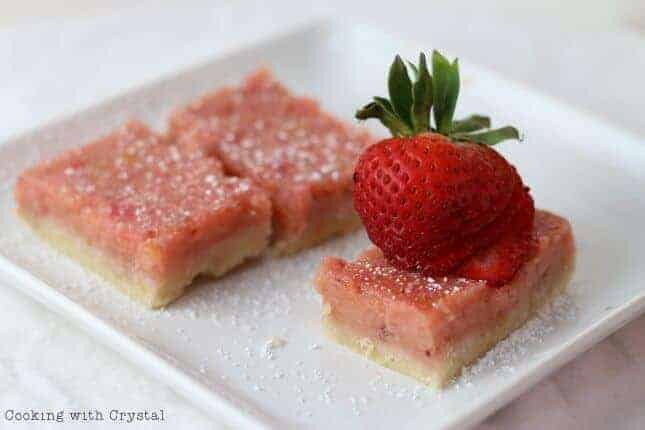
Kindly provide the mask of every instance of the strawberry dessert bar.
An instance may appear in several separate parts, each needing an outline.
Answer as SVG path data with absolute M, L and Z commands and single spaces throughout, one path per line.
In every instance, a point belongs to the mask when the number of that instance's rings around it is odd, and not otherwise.
M 360 225 L 352 204 L 352 175 L 355 161 L 364 148 L 373 142 L 367 133 L 350 127 L 321 110 L 316 102 L 307 98 L 294 96 L 266 70 L 260 70 L 247 77 L 241 86 L 223 88 L 176 112 L 171 118 L 169 133 L 182 147 L 197 148 L 220 159 L 228 173 L 253 180 L 270 195 L 273 206 L 273 250 L 279 253 L 291 253 L 315 244 L 331 236 L 354 229 Z
M 219 162 L 200 153 L 179 147 L 154 134 L 142 123 L 130 122 L 114 133 L 78 149 L 72 150 L 23 172 L 16 184 L 15 197 L 19 214 L 38 234 L 91 269 L 109 279 L 124 293 L 149 307 L 162 307 L 180 296 L 197 274 L 221 275 L 247 258 L 257 255 L 267 246 L 271 225 L 270 201 L 263 191 L 246 179 L 226 177 Z
M 380 250 L 376 248 L 365 251 L 354 263 L 335 258 L 326 258 L 316 280 L 317 288 L 324 300 L 323 320 L 327 333 L 331 338 L 381 364 L 414 377 L 434 387 L 442 387 L 459 373 L 462 367 L 474 361 L 513 330 L 521 326 L 543 304 L 565 288 L 573 268 L 574 246 L 571 229 L 567 221 L 551 213 L 537 211 L 533 231 L 534 245 L 527 260 L 509 282 L 494 289 L 484 281 L 452 276 L 434 278 L 398 269 L 387 262 Z
M 432 77 L 424 54 L 420 55 L 418 66 L 407 65 L 397 56 L 389 72 L 390 99 L 378 97 L 357 112 L 358 119 L 378 118 L 394 135 L 369 147 L 360 156 L 355 169 L 353 198 L 355 207 L 375 248 L 365 251 L 354 263 L 335 258 L 325 259 L 316 280 L 316 287 L 324 300 L 324 325 L 332 338 L 382 364 L 438 387 L 442 386 L 529 318 L 544 304 L 566 287 L 574 264 L 575 248 L 571 227 L 565 219 L 545 211 L 536 211 L 530 191 L 514 166 L 492 147 L 503 140 L 520 138 L 518 131 L 510 126 L 490 130 L 490 119 L 479 114 L 453 121 L 459 88 L 458 61 L 450 62 L 438 52 L 432 54 Z

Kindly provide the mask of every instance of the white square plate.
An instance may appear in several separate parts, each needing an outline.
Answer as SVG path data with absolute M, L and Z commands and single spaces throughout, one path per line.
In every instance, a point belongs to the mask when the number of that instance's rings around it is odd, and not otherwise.
M 400 41 L 367 28 L 325 22 L 282 36 L 158 81 L 9 141 L 0 146 L 0 277 L 9 285 L 27 293 L 70 318 L 220 418 L 239 428 L 449 428 L 476 423 L 585 349 L 638 315 L 645 306 L 642 282 L 645 277 L 645 243 L 642 226 L 645 204 L 635 193 L 645 188 L 645 148 L 629 135 L 462 60 L 463 82 L 460 113 L 489 113 L 497 125 L 514 123 L 525 132 L 526 142 L 501 144 L 501 150 L 515 163 L 532 189 L 538 206 L 566 215 L 573 224 L 579 248 L 577 271 L 569 293 L 496 348 L 443 393 L 427 390 L 411 379 L 385 370 L 327 341 L 321 334 L 319 301 L 310 284 L 322 256 L 330 253 L 352 259 L 368 242 L 360 232 L 289 258 L 259 260 L 219 280 L 199 282 L 187 295 L 164 311 L 146 311 L 114 292 L 104 282 L 36 239 L 15 217 L 12 193 L 15 177 L 28 165 L 105 133 L 129 117 L 138 117 L 161 130 L 170 110 L 223 83 L 234 82 L 258 65 L 269 65 L 290 88 L 317 97 L 327 109 L 350 121 L 354 109 L 385 90 L 385 72 L 396 52 L 411 58 L 431 46 Z M 273 349 L 266 345 L 271 339 L 285 341 Z

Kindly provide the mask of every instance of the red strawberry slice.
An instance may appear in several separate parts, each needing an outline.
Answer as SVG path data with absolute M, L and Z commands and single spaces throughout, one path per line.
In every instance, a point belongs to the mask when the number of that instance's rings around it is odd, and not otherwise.
M 457 240 L 452 241 L 449 248 L 439 250 L 434 258 L 427 252 L 428 258 L 424 266 L 420 266 L 417 271 L 432 276 L 441 276 L 454 273 L 455 269 L 461 266 L 479 252 L 485 252 L 485 250 L 499 241 L 501 237 L 514 227 L 515 218 L 520 210 L 522 202 L 525 193 L 522 183 L 519 181 L 510 201 L 503 212 L 499 215 L 495 221 L 488 224 L 472 235 L 461 237 Z
M 530 252 L 532 237 L 532 230 L 535 212 L 533 200 L 525 187 L 522 193 L 518 208 L 508 229 L 496 243 L 489 247 L 482 250 L 475 255 L 456 271 L 457 275 L 469 279 L 486 280 L 490 286 L 501 286 L 512 279 Z

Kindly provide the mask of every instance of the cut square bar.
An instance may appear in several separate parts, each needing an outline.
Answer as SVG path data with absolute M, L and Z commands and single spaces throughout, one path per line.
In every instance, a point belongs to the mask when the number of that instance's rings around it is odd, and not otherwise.
M 196 151 L 179 147 L 154 134 L 143 124 L 133 121 L 108 136 L 80 148 L 72 150 L 23 172 L 16 183 L 15 198 L 19 214 L 38 234 L 89 268 L 101 274 L 129 296 L 150 307 L 164 306 L 181 295 L 197 274 L 221 275 L 247 258 L 259 255 L 267 245 L 271 227 L 270 201 L 263 191 L 246 179 L 226 177 L 219 162 Z
M 349 126 L 320 109 L 317 103 L 310 99 L 293 95 L 266 70 L 260 70 L 248 76 L 241 86 L 224 88 L 204 97 L 173 115 L 170 122 L 169 135 L 183 147 L 197 148 L 215 156 L 221 160 L 227 173 L 253 180 L 270 195 L 273 205 L 273 249 L 279 253 L 291 253 L 313 245 L 335 234 L 341 234 L 358 227 L 360 222 L 353 208 L 352 193 L 352 179 L 354 164 L 363 149 L 373 142 L 368 133 Z
M 323 320 L 327 333 L 332 339 L 385 366 L 418 379 L 432 386 L 441 387 L 458 375 L 463 367 L 472 363 L 510 333 L 522 325 L 546 302 L 566 288 L 574 263 L 575 248 L 571 228 L 567 220 L 543 211 L 537 211 L 534 229 L 535 245 L 530 258 L 522 267 L 511 282 L 499 288 L 489 287 L 486 282 L 454 278 L 431 279 L 418 274 L 399 270 L 389 264 L 378 249 L 374 248 L 365 252 L 354 262 L 329 257 L 325 259 L 316 279 L 316 286 L 323 299 Z

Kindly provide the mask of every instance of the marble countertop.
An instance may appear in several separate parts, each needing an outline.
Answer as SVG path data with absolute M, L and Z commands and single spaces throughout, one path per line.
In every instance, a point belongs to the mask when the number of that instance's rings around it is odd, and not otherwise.
M 163 9 L 152 7 L 152 2 L 100 16 L 65 17 L 57 15 L 0 26 L 0 117 L 0 140 L 59 115 L 82 108 L 92 102 L 213 55 L 241 38 L 252 38 L 312 17 L 339 14 L 338 3 L 316 5 L 247 2 L 191 3 L 181 8 L 174 4 Z M 417 40 L 427 40 L 430 47 L 441 47 L 530 85 L 594 115 L 628 129 L 645 139 L 645 84 L 645 33 L 639 33 L 639 19 L 629 20 L 631 27 L 597 22 L 573 26 L 546 13 L 521 13 L 515 10 L 504 13 L 481 6 L 467 7 L 462 1 L 453 6 L 441 1 L 435 8 L 404 0 L 396 12 L 377 5 L 345 4 L 342 10 L 343 19 L 356 19 Z M 150 424 L 150 428 L 220 428 L 219 424 L 160 382 L 144 376 L 141 371 L 67 321 L 5 285 L 0 278 L 0 409 L 63 408 L 165 409 L 166 425 Z M 640 318 L 606 339 L 481 424 L 482 429 L 530 429 L 578 427 L 590 430 L 610 427 L 639 429 L 645 427 L 645 359 L 645 317 Z M 108 424 L 92 428 L 109 428 Z

